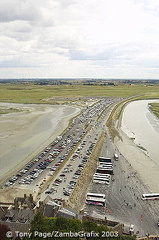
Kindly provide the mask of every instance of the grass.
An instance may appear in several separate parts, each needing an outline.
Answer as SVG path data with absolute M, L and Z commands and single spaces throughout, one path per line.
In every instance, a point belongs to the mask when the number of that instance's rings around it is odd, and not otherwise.
M 14 113 L 21 112 L 22 110 L 14 108 L 7 108 L 9 109 L 5 108 L 1 108 L 0 106 L 0 116 L 1 114 L 5 114 Z
M 29 84 L 0 84 L 0 102 L 4 102 L 27 103 L 54 103 L 47 99 L 58 97 L 66 97 L 70 98 L 81 97 L 97 97 L 101 96 L 110 97 L 121 97 L 142 96 L 147 95 L 147 98 L 154 98 L 159 97 L 159 85 L 152 86 L 140 85 L 134 85 L 122 84 L 114 86 L 96 86 L 76 85 L 78 84 L 70 85 L 50 85 L 44 86 Z
M 149 106 L 150 110 L 159 118 L 159 103 L 150 103 Z

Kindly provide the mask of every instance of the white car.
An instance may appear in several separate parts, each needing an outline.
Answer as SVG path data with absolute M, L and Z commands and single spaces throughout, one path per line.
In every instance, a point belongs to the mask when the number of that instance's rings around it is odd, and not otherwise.
M 131 224 L 129 230 L 132 235 L 134 232 L 134 226 L 135 225 Z

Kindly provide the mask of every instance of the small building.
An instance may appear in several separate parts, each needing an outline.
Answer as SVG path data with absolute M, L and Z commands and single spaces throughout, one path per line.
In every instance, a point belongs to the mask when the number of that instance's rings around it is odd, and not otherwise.
M 70 219 L 79 219 L 80 218 L 79 214 L 76 210 L 66 207 L 65 208 L 61 208 L 58 212 L 56 216 L 57 217 L 62 217 Z
M 57 213 L 61 206 L 60 204 L 53 201 L 48 201 L 48 202 L 44 207 L 43 216 L 46 217 L 54 217 L 58 214 Z

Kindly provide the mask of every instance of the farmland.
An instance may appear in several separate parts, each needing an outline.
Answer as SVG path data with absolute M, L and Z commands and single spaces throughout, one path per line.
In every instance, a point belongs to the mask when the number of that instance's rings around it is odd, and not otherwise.
M 0 84 L 0 102 L 4 102 L 27 103 L 59 103 L 54 99 L 63 98 L 67 98 L 62 102 L 65 104 L 69 98 L 79 98 L 86 97 L 84 98 L 91 97 L 125 97 L 138 96 L 142 96 L 142 98 L 159 98 L 159 85 L 147 86 L 143 84 L 137 85 L 123 84 L 119 84 L 111 86 L 100 85 L 90 86 L 81 84 L 63 85 L 47 85 L 43 86 L 39 85 L 34 85 L 33 83 L 23 84 L 25 83 L 15 84 Z

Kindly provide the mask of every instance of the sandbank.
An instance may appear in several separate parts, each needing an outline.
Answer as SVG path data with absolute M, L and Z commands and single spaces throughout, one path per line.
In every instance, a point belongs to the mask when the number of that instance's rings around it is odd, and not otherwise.
M 47 146 L 59 135 L 65 130 L 68 125 L 70 119 L 75 116 L 80 112 L 80 109 L 75 107 L 60 105 L 34 104 L 22 104 L 0 103 L 0 106 L 6 107 L 10 107 L 18 109 L 22 111 L 14 113 L 4 114 L 0 116 L 0 184 L 6 179 L 19 170 L 28 162 Z

